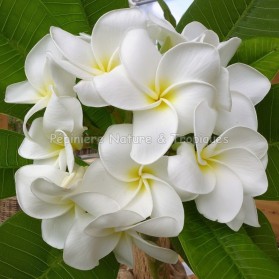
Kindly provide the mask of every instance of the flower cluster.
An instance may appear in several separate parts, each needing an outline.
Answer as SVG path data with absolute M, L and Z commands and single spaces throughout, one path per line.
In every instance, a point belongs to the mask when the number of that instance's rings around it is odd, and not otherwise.
M 64 261 L 75 268 L 87 270 L 98 266 L 99 260 L 113 251 L 118 261 L 133 267 L 133 244 L 159 261 L 174 263 L 179 259 L 175 251 L 157 246 L 149 237 L 176 237 L 181 231 L 184 224 L 183 202 L 195 200 L 198 211 L 208 219 L 224 223 L 234 230 L 238 230 L 243 223 L 259 227 L 254 197 L 263 193 L 268 189 L 265 171 L 267 163 L 267 142 L 257 131 L 257 118 L 254 106 L 264 98 L 270 88 L 270 83 L 264 76 L 250 66 L 238 63 L 227 66 L 242 41 L 236 37 L 221 43 L 218 36 L 198 22 L 189 23 L 180 35 L 167 21 L 145 14 L 136 8 L 111 11 L 100 18 L 94 27 L 91 36 L 81 33 L 78 37 L 56 27 L 51 27 L 50 32 L 35 45 L 26 58 L 25 69 L 27 80 L 8 86 L 5 101 L 11 103 L 34 104 L 25 117 L 23 125 L 25 138 L 19 149 L 19 153 L 22 157 L 34 160 L 34 164 L 21 167 L 15 175 L 17 196 L 20 206 L 26 214 L 42 220 L 42 237 L 50 245 L 63 250 Z M 75 151 L 82 149 L 83 125 L 82 104 L 91 107 L 111 106 L 133 113 L 132 123 L 113 125 L 107 129 L 99 146 L 100 157 L 87 167 L 80 166 L 75 163 Z M 27 123 L 34 114 L 44 109 L 43 116 L 34 120 L 28 130 Z M 191 133 L 195 139 L 193 143 L 176 140 Z

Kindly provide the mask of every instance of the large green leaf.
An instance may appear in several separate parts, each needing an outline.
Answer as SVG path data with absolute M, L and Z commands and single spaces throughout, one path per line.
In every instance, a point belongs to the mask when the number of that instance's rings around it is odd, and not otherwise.
M 66 30 L 75 34 L 82 32 L 91 33 L 93 26 L 99 17 L 108 11 L 115 9 L 128 7 L 128 0 L 119 0 L 115 1 L 107 0 L 59 0 L 55 1 L 49 0 L 0 0 L 0 27 L 1 25 L 0 35 L 0 112 L 15 116 L 16 117 L 22 119 L 30 106 L 24 105 L 5 104 L 4 99 L 4 93 L 6 88 L 9 84 L 21 81 L 25 79 L 24 69 L 24 61 L 27 54 L 30 50 L 38 41 L 42 37 L 49 32 L 50 26 L 58 26 Z
M 180 242 L 187 256 L 193 270 L 199 279 L 241 279 L 253 279 L 269 279 L 279 278 L 279 263 L 273 260 L 277 256 L 267 251 L 273 249 L 272 253 L 276 253 L 277 248 L 274 241 L 274 237 L 268 229 L 264 226 L 253 231 L 248 231 L 243 227 L 237 232 L 233 231 L 225 225 L 210 221 L 206 219 L 198 213 L 193 202 L 185 204 L 185 223 L 184 228 L 179 237 Z M 262 214 L 259 221 L 265 220 Z M 266 249 L 262 250 L 265 245 L 267 245 Z M 262 235 L 261 239 L 258 235 Z
M 267 172 L 269 183 L 268 191 L 260 197 L 260 199 L 275 200 L 279 200 L 279 127 L 278 123 L 279 117 L 279 85 L 274 85 L 270 91 L 261 103 L 257 105 L 258 122 L 259 124 L 258 129 L 261 134 L 266 138 L 269 144 L 268 159 L 269 159 L 267 168 Z
M 0 160 L 0 199 L 8 197 L 15 196 L 15 189 L 14 174 L 17 169 L 23 165 L 30 164 L 29 160 L 24 159 L 18 155 L 18 149 L 23 139 L 23 135 L 10 131 L 4 130 L 0 130 L 0 155 L 1 153 Z
M 240 62 L 250 65 L 258 70 L 267 77 L 268 77 L 271 81 L 279 70 L 279 38 L 265 37 L 258 38 L 254 38 L 243 41 L 243 42 L 237 51 L 231 62 L 231 63 Z
M 234 36 L 237 36 L 241 38 L 248 38 L 258 36 L 270 36 L 275 37 L 279 36 L 279 20 L 278 13 L 279 11 L 278 0 L 199 0 L 195 0 L 193 3 L 182 17 L 177 27 L 178 31 L 182 31 L 186 24 L 194 20 L 203 23 L 206 27 L 215 31 L 219 36 L 221 40 L 227 39 Z
M 112 279 L 117 277 L 118 269 L 119 265 L 118 264 L 112 255 L 105 258 L 101 261 L 99 266 L 90 271 L 79 271 L 68 266 L 63 262 L 62 251 L 51 247 L 42 240 L 41 234 L 40 221 L 29 217 L 23 213 L 18 213 L 0 226 L 0 278 L 18 278 L 22 279 L 39 278 L 53 278 L 74 279 L 72 278 L 84 279 L 88 278 L 93 279 L 98 279 L 102 278 L 107 279 Z

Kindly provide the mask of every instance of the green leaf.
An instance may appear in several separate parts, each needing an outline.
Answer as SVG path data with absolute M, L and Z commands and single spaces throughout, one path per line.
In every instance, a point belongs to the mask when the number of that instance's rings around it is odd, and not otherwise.
M 269 184 L 267 192 L 263 195 L 259 197 L 259 199 L 274 200 L 279 200 L 279 127 L 278 123 L 279 117 L 279 85 L 274 85 L 270 91 L 261 103 L 256 106 L 257 113 L 258 117 L 258 130 L 267 140 L 269 144 L 267 173 Z
M 279 38 L 265 37 L 261 37 L 259 38 L 254 38 L 243 41 L 230 63 L 234 63 L 239 62 L 247 64 L 255 68 L 271 80 L 272 80 L 279 70 Z
M 62 251 L 51 247 L 42 240 L 41 233 L 41 221 L 29 217 L 23 213 L 18 213 L 0 226 L 0 278 L 18 278 L 22 279 L 39 278 L 56 278 L 71 279 L 75 278 L 82 279 L 98 279 L 102 278 L 109 279 L 115 279 L 117 276 L 119 266 L 112 254 L 100 261 L 100 265 L 91 271 L 82 271 L 74 269 L 68 266 L 63 262 Z
M 187 24 L 193 21 L 198 21 L 205 25 L 206 27 L 215 31 L 219 36 L 221 41 L 236 36 L 242 38 L 247 38 L 264 36 L 279 37 L 279 19 L 278 15 L 279 9 L 278 4 L 278 0 L 199 0 L 195 0 L 183 16 L 177 26 L 177 29 L 180 33 Z
M 245 225 L 244 224 L 244 228 L 247 233 L 252 240 L 260 249 L 266 253 L 266 255 L 275 261 L 279 263 L 279 252 L 278 250 L 275 236 L 271 226 L 268 220 L 262 212 L 258 210 L 259 221 L 261 226 L 260 228 L 256 228 L 251 226 Z
M 225 225 L 210 221 L 206 219 L 197 212 L 194 202 L 189 202 L 185 204 L 185 223 L 184 228 L 179 237 L 182 246 L 195 273 L 199 279 L 215 279 L 238 278 L 269 279 L 279 278 L 279 264 L 272 259 L 267 251 L 261 249 L 264 244 L 268 244 L 268 249 L 272 248 L 277 249 L 274 245 L 274 239 L 270 234 L 270 230 L 267 230 L 265 226 L 258 228 L 257 236 L 251 237 L 251 231 L 247 232 L 245 228 L 241 228 L 237 233 L 233 231 Z M 261 243 L 254 243 L 255 239 Z M 263 238 L 258 238 L 261 233 Z M 260 215 L 260 221 L 262 221 L 262 215 Z
M 170 10 L 168 6 L 165 2 L 164 0 L 157 0 L 157 1 L 162 9 L 164 14 L 164 18 L 169 22 L 171 23 L 173 27 L 176 27 L 176 21 Z
M 15 132 L 4 130 L 0 130 L 0 155 L 1 153 L 0 162 L 0 199 L 6 198 L 8 197 L 15 196 L 15 188 L 14 175 L 17 169 L 22 166 L 31 163 L 31 161 L 23 158 L 18 155 L 18 149 L 23 139 L 22 135 Z
M 96 108 L 83 106 L 83 111 L 84 117 L 88 119 L 88 120 L 91 124 L 92 125 L 100 129 L 100 131 L 102 135 L 111 124 L 112 126 L 112 120 L 110 111 L 108 107 L 106 107 Z
M 91 33 L 93 26 L 99 17 L 110 10 L 128 7 L 128 0 L 122 0 L 113 1 L 109 0 L 59 0 L 55 1 L 47 0 L 0 0 L 0 76 L 0 112 L 15 116 L 21 120 L 30 106 L 24 105 L 7 104 L 3 101 L 6 88 L 9 84 L 21 81 L 26 79 L 24 72 L 24 63 L 26 55 L 35 44 L 45 35 L 49 32 L 50 26 L 58 26 L 74 34 L 81 32 Z
M 88 0 L 82 0 L 80 1 L 74 1 L 77 2 L 82 2 L 83 7 L 90 26 L 92 28 L 98 19 L 104 14 L 112 10 L 124 8 L 128 8 L 129 7 L 128 0 L 94 0 L 96 1 Z

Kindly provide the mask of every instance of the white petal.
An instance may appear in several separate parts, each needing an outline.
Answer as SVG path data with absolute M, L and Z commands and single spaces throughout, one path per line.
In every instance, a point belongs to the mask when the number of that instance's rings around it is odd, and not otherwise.
M 168 183 L 169 179 L 167 171 L 168 167 L 168 157 L 166 156 L 162 157 L 160 159 L 149 165 L 147 165 L 143 168 L 142 173 L 143 173 L 151 171 L 151 174 L 156 177 Z
M 255 105 L 259 103 L 266 95 L 269 92 L 271 85 L 268 79 L 263 75 L 255 69 L 245 64 L 239 63 L 231 65 L 227 68 L 229 72 L 230 76 L 230 88 L 232 91 L 236 91 L 242 94 L 251 99 L 252 103 Z
M 72 173 L 74 166 L 75 161 L 73 148 L 69 138 L 67 137 L 65 133 L 64 132 L 64 137 L 65 157 L 66 165 L 68 169 L 69 172 Z M 64 170 L 65 163 L 62 163 L 63 167 L 62 166 L 62 170 Z M 63 133 L 63 131 L 61 131 L 59 132 Z
M 132 229 L 136 231 L 150 236 L 159 237 L 173 237 L 178 236 L 182 229 L 181 225 L 178 224 L 177 220 L 171 217 L 165 216 L 162 217 L 152 218 L 148 220 L 142 222 L 130 227 L 130 229 Z
M 30 186 L 32 192 L 37 198 L 46 203 L 52 204 L 55 205 L 69 205 L 69 200 L 65 197 L 71 193 L 71 189 L 63 188 L 63 187 L 52 182 L 51 179 L 47 178 L 36 178 L 38 179 L 34 180 Z
M 71 210 L 58 217 L 50 219 L 46 219 L 42 220 L 42 237 L 45 242 L 51 246 L 58 249 L 63 249 L 68 234 L 74 222 L 75 215 L 73 210 Z
M 123 124 L 119 125 L 114 125 L 109 127 L 106 132 L 99 145 L 99 149 L 100 157 L 104 165 L 108 172 L 116 178 L 123 181 L 129 182 L 139 178 L 139 171 L 140 165 L 133 160 L 130 156 L 133 140 L 133 128 L 131 124 Z
M 42 118 L 38 118 L 33 121 L 33 122 L 30 128 L 29 133 L 29 134 L 32 139 L 32 140 L 25 138 L 20 146 L 18 151 L 20 155 L 21 156 L 25 158 L 37 160 L 35 159 L 44 159 L 49 158 L 54 156 L 58 156 L 59 153 L 61 149 L 61 147 L 59 147 L 55 144 L 51 143 L 51 142 L 46 136 L 43 129 L 43 120 Z
M 178 125 L 178 135 L 182 136 L 194 132 L 194 112 L 197 106 L 200 102 L 204 101 L 208 102 L 209 105 L 213 105 L 214 99 L 216 98 L 215 93 L 215 88 L 210 85 L 210 84 L 198 82 L 188 82 L 190 83 L 185 83 L 174 86 L 172 90 L 163 97 L 169 100 L 176 111 L 178 115 L 179 124 Z
M 146 241 L 136 234 L 132 234 L 134 244 L 148 255 L 160 261 L 172 264 L 174 264 L 178 261 L 178 257 L 177 253 L 169 249 L 160 247 L 153 243 L 149 241 Z
M 258 215 L 255 200 L 249 196 L 244 196 L 243 206 L 243 210 L 245 213 L 244 223 L 255 227 L 260 227 L 260 225 L 258 219 Z
M 101 75 L 94 78 L 94 82 L 97 90 L 102 98 L 109 104 L 116 107 L 127 110 L 134 110 L 147 109 L 155 106 L 159 103 L 150 98 L 148 94 L 144 91 L 138 89 L 131 81 L 128 77 L 124 70 L 123 66 L 119 66 L 110 72 L 111 73 Z
M 139 183 L 134 182 L 135 192 L 135 197 L 122 209 L 135 212 L 145 218 L 147 218 L 151 215 L 152 211 L 154 208 L 153 198 L 150 190 L 148 185 L 144 184 L 141 180 L 140 183 Z M 139 185 L 136 189 L 138 183 Z M 129 187 L 132 187 L 133 183 L 132 185 Z
M 21 168 L 17 171 L 15 175 L 16 189 L 18 201 L 23 211 L 27 214 L 35 218 L 40 218 L 38 219 L 47 218 L 52 218 L 60 215 L 66 212 L 71 207 L 67 205 L 57 205 L 53 204 L 51 205 L 37 198 L 32 192 L 30 187 L 33 181 L 34 181 L 40 177 L 46 177 L 52 180 L 52 182 L 59 185 L 67 175 L 67 174 L 56 169 L 50 166 L 45 166 L 29 165 Z
M 163 84 L 165 88 L 173 84 L 178 83 L 189 81 L 195 81 L 212 82 L 220 71 L 220 62 L 219 55 L 216 49 L 212 46 L 207 44 L 197 43 L 181 43 L 165 53 L 159 65 L 156 77 L 156 88 Z
M 98 217 L 86 227 L 85 232 L 89 234 L 90 235 L 94 235 L 96 231 L 100 232 L 100 229 L 114 228 L 118 230 L 120 232 L 123 228 L 125 231 L 125 227 L 129 226 L 144 220 L 145 218 L 135 212 L 127 210 L 121 210 L 116 212 L 103 215 Z
M 39 91 L 34 88 L 28 81 L 22 81 L 24 82 L 20 82 L 9 85 L 6 90 L 5 98 L 5 102 L 8 103 L 29 104 L 34 104 L 39 101 L 42 97 L 39 92 Z
M 75 36 L 59 28 L 55 27 L 50 27 L 50 33 L 52 38 L 55 44 L 61 53 L 72 63 L 83 70 L 93 75 L 98 73 L 99 71 L 95 69 L 96 65 L 95 57 L 94 56 L 90 44 L 85 41 L 77 36 Z
M 120 181 L 116 179 L 108 173 L 102 164 L 100 160 L 95 160 L 88 168 L 84 176 L 83 181 L 83 186 L 84 191 L 94 192 L 106 195 L 111 198 L 115 200 L 121 207 L 126 206 L 135 196 L 137 194 L 138 182 L 130 183 Z
M 258 220 L 257 208 L 256 207 L 254 199 L 247 195 L 244 195 L 243 204 L 241 209 L 237 216 L 230 222 L 226 224 L 235 231 L 238 231 L 242 225 L 244 223 L 248 224 L 248 225 L 256 227 L 260 227 Z
M 96 217 L 100 215 L 110 213 L 120 209 L 120 207 L 116 202 L 116 201 L 104 195 L 98 193 L 84 192 L 70 197 L 79 207 L 83 209 L 92 215 Z
M 178 122 L 177 115 L 175 111 L 171 105 L 166 101 L 164 101 L 156 108 L 143 111 L 135 111 L 133 121 L 133 134 L 134 138 L 141 141 L 141 144 L 133 143 L 132 148 L 131 155 L 132 159 L 141 164 L 150 164 L 154 162 L 158 159 L 165 154 L 171 145 L 175 137 L 177 130 Z
M 27 138 L 31 140 L 31 137 L 29 133 L 28 132 L 27 127 L 27 123 L 30 118 L 37 112 L 41 110 L 46 107 L 49 101 L 49 98 L 47 97 L 43 98 L 41 98 L 26 114 L 24 118 L 23 125 L 23 130 L 24 134 Z
M 109 60 L 115 51 L 120 45 L 127 31 L 131 29 L 138 28 L 144 28 L 146 19 L 145 14 L 139 9 L 135 8 L 133 9 L 121 9 L 109 12 L 102 16 L 97 22 L 94 27 L 92 34 L 92 48 L 96 58 L 99 64 L 104 66 L 105 62 L 109 63 Z
M 243 189 L 242 184 L 237 175 L 227 168 L 223 166 L 219 165 L 213 165 L 216 176 L 216 184 L 214 190 L 208 194 L 200 195 L 195 199 L 198 211 L 207 218 L 213 221 L 217 221 L 221 223 L 227 223 L 233 220 L 239 212 L 242 205 L 243 199 Z
M 158 50 L 155 44 L 151 40 L 146 30 L 142 29 L 136 29 L 128 32 L 123 41 L 121 47 L 120 54 L 122 63 L 126 70 L 128 75 L 137 85 L 141 89 L 145 91 L 149 90 L 150 96 L 154 95 L 156 99 L 156 93 L 149 89 L 148 88 L 154 84 L 157 68 L 161 58 L 161 55 Z
M 215 110 L 209 107 L 207 102 L 203 101 L 196 107 L 194 117 L 194 133 L 197 152 L 198 160 L 201 165 L 206 165 L 206 163 L 203 159 L 202 160 L 201 153 L 203 149 L 208 143 L 211 138 L 211 136 L 215 127 L 216 120 L 217 114 Z
M 217 106 L 222 109 L 229 111 L 231 110 L 232 102 L 231 91 L 230 93 L 229 86 L 229 74 L 228 70 L 223 67 L 221 67 L 221 70 L 219 76 L 218 76 L 216 84 L 215 84 L 217 96 Z
M 69 97 L 58 97 L 54 94 L 52 94 L 51 98 L 45 111 L 43 121 L 44 129 L 48 135 L 49 134 L 53 133 L 57 130 L 61 130 L 69 132 L 72 132 L 74 128 L 74 120 L 72 115 L 78 115 L 76 114 L 82 115 L 81 108 L 80 104 L 77 99 Z
M 262 135 L 255 131 L 251 129 L 244 127 L 234 127 L 228 130 L 227 130 L 222 134 L 204 150 L 204 155 L 208 157 L 217 155 L 220 152 L 234 148 L 244 148 L 248 150 L 254 154 L 260 159 L 261 159 L 266 155 L 268 146 L 266 139 Z
M 215 47 L 217 47 L 219 43 L 219 38 L 217 34 L 214 31 L 210 30 L 205 30 L 201 35 L 194 40 L 194 41 L 199 42 L 206 43 L 211 45 Z
M 172 229 L 178 233 L 182 230 L 184 222 L 184 212 L 181 200 L 173 188 L 169 185 L 161 181 L 155 179 L 149 182 L 153 203 L 153 210 L 150 218 L 162 217 L 166 216 L 174 219 L 177 223 L 177 227 Z
M 88 81 L 84 80 L 82 80 L 76 85 L 74 87 L 75 92 L 76 92 L 81 103 L 87 106 L 94 107 L 100 107 L 107 106 L 108 104 L 99 94 L 96 88 L 93 80 Z
M 58 95 L 59 96 L 68 96 L 75 97 L 75 93 L 73 90 L 73 86 L 75 85 L 76 77 L 63 69 L 50 57 L 52 56 L 48 56 L 46 62 L 46 66 L 49 67 L 49 71 L 51 76 L 54 88 Z
M 257 196 L 263 194 L 267 189 L 268 183 L 267 178 L 264 167 L 260 160 L 253 154 L 247 150 L 240 148 L 232 148 L 232 149 L 224 151 L 220 153 L 214 157 L 214 161 L 218 161 L 219 163 L 223 164 L 227 167 L 237 175 L 241 181 L 244 189 L 244 193 L 248 194 L 251 196 Z
M 226 130 L 231 128 L 235 126 L 244 126 L 257 131 L 257 117 L 256 112 L 254 106 L 250 100 L 250 99 L 243 95 L 239 93 L 235 92 L 231 92 L 232 102 L 232 106 L 231 111 L 227 111 L 219 109 L 218 111 L 218 115 L 215 130 L 215 134 L 221 134 Z
M 66 241 L 63 255 L 63 259 L 65 263 L 75 268 L 82 270 L 89 270 L 93 268 L 99 264 L 99 260 L 109 254 L 116 246 L 119 240 L 119 234 L 111 234 L 105 237 L 93 237 L 89 235 L 84 232 L 85 227 L 93 220 L 88 213 L 86 217 L 83 216 L 79 218 L 77 222 L 72 227 Z
M 116 258 L 118 262 L 124 264 L 129 267 L 132 268 L 134 264 L 133 255 L 132 242 L 131 237 L 127 234 L 121 234 L 120 240 L 119 241 L 113 252 L 114 252 Z
M 241 43 L 241 39 L 236 37 L 234 37 L 226 41 L 222 42 L 218 45 L 219 54 L 220 54 L 221 65 L 225 67 L 226 67 L 229 62 L 234 55 Z
M 148 14 L 149 20 L 147 24 L 147 29 L 150 36 L 153 40 L 154 42 L 159 41 L 162 46 L 168 37 L 170 40 L 171 46 L 174 46 L 180 43 L 185 42 L 185 38 L 179 33 L 175 30 L 175 29 L 167 20 L 159 18 L 153 14 L 152 13 Z
M 92 80 L 93 76 L 93 74 L 87 71 L 76 65 L 71 63 L 70 61 L 66 60 L 66 58 L 62 57 L 56 57 L 49 53 L 48 52 L 48 57 L 50 57 L 63 69 L 67 72 L 71 74 L 80 79 L 87 80 Z M 95 68 L 94 73 L 98 74 L 97 73 L 101 74 L 102 72 L 96 69 Z
M 50 35 L 46 35 L 34 46 L 28 54 L 25 61 L 25 71 L 28 81 L 38 90 L 42 90 L 46 84 L 51 83 L 52 79 L 46 67 L 47 52 L 56 52 L 55 47 L 51 39 Z
M 203 33 L 207 30 L 208 30 L 204 25 L 199 22 L 195 21 L 192 22 L 186 25 L 181 33 L 187 40 L 193 40 L 200 36 Z
M 177 151 L 178 155 L 169 157 L 168 170 L 169 175 L 171 183 L 174 187 L 180 194 L 180 196 L 184 202 L 184 199 L 188 200 L 189 196 L 188 193 L 199 194 L 206 194 L 210 192 L 214 189 L 216 182 L 216 178 L 212 169 L 207 166 L 203 167 L 199 167 L 196 157 L 195 151 L 193 145 L 189 143 L 182 143 Z

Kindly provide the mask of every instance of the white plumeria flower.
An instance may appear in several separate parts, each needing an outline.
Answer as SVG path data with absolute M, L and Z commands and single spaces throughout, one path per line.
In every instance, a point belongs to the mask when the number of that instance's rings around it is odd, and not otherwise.
M 227 65 L 235 53 L 241 42 L 241 39 L 234 37 L 221 43 L 217 34 L 211 30 L 208 30 L 205 26 L 198 22 L 192 22 L 185 26 L 185 27 L 181 34 L 187 41 L 196 41 L 210 44 L 216 47 L 219 53 L 221 64 L 223 67 L 223 71 L 227 71 L 227 78 L 229 82 L 230 95 L 229 99 L 224 92 L 219 92 L 218 96 L 223 96 L 223 108 L 219 109 L 215 131 L 217 135 L 234 126 L 244 126 L 252 129 L 257 130 L 257 116 L 254 106 L 260 102 L 266 95 L 269 92 L 271 85 L 267 78 L 255 69 L 245 64 L 239 63 L 233 64 L 227 67 Z
M 119 46 L 125 34 L 129 29 L 145 27 L 146 21 L 145 14 L 136 8 L 131 9 L 122 9 L 109 12 L 102 16 L 96 23 L 92 31 L 91 42 L 88 42 L 88 37 L 82 34 L 81 37 L 75 36 L 57 27 L 51 27 L 50 32 L 53 40 L 56 45 L 65 59 L 57 61 L 62 67 L 82 79 L 74 88 L 80 100 L 84 105 L 97 107 L 109 105 L 99 96 L 94 85 L 94 77 L 103 74 L 108 73 L 120 64 L 119 55 Z
M 74 162 L 74 151 L 82 148 L 82 135 L 85 129 L 82 124 L 83 118 L 82 108 L 78 100 L 73 97 L 57 97 L 55 93 L 53 93 L 50 100 L 43 117 L 35 119 L 32 124 L 29 131 L 31 138 L 26 137 L 19 148 L 19 154 L 25 158 L 35 160 L 35 164 L 43 164 L 54 165 L 62 170 L 66 170 L 67 167 L 70 172 L 73 170 Z
M 162 56 L 144 29 L 135 29 L 128 32 L 121 45 L 120 53 L 122 65 L 113 70 L 110 74 L 96 77 L 94 81 L 97 89 L 105 101 L 118 108 L 133 111 L 133 136 L 137 138 L 143 137 L 152 139 L 150 143 L 132 144 L 131 157 L 140 164 L 150 164 L 166 153 L 174 139 L 176 133 L 183 135 L 193 132 L 193 112 L 196 106 L 203 100 L 207 100 L 210 105 L 214 104 L 216 98 L 215 89 L 210 83 L 216 83 L 219 78 L 220 66 L 219 55 L 216 49 L 208 44 L 196 43 L 182 43 L 171 49 Z
M 51 97 L 54 89 L 58 96 L 70 96 L 74 97 L 76 95 L 73 89 L 76 78 L 75 76 L 65 71 L 52 60 L 49 56 L 50 52 L 54 58 L 61 57 L 52 41 L 50 35 L 46 35 L 34 46 L 26 57 L 25 66 L 25 72 L 27 79 L 27 81 L 16 83 L 8 86 L 6 90 L 5 102 L 9 103 L 30 104 L 34 104 L 34 106 L 29 110 L 24 119 L 23 128 L 25 135 L 29 136 L 28 132 L 26 128 L 26 124 L 30 117 L 38 111 L 46 107 Z
M 241 43 L 241 39 L 237 37 L 234 37 L 226 41 L 222 42 L 220 42 L 218 35 L 213 31 L 212 30 L 208 30 L 205 26 L 198 22 L 194 21 L 186 25 L 183 30 L 181 34 L 187 41 L 194 41 L 206 43 L 210 44 L 214 46 L 218 49 L 220 55 L 221 65 L 225 67 L 231 59 L 240 45 Z
M 156 220 L 150 219 L 145 222 L 142 216 L 132 211 L 125 210 L 121 210 L 113 213 L 100 216 L 92 221 L 84 219 L 76 222 L 69 234 L 66 242 L 63 257 L 65 262 L 71 266 L 83 270 L 88 270 L 93 268 L 99 264 L 99 260 L 113 251 L 118 261 L 130 267 L 133 267 L 133 245 L 135 245 L 140 249 L 150 256 L 155 258 L 161 261 L 173 264 L 177 262 L 179 256 L 174 251 L 164 248 L 158 246 L 154 243 L 143 239 L 138 232 L 152 236 L 159 237 L 168 237 L 173 236 L 170 232 L 169 227 L 166 227 L 163 220 Z
M 64 248 L 64 243 L 71 228 L 76 219 L 84 215 L 92 220 L 101 214 L 105 214 L 119 209 L 118 204 L 113 200 L 103 195 L 90 192 L 80 192 L 80 187 L 82 183 L 82 179 L 86 168 L 75 166 L 74 171 L 70 174 L 57 169 L 51 166 L 28 165 L 21 168 L 17 171 L 15 177 L 17 197 L 22 210 L 27 214 L 33 218 L 42 219 L 42 235 L 45 242 L 54 247 L 60 249 Z
M 169 158 L 168 172 L 170 180 L 182 199 L 185 201 L 194 198 L 199 212 L 209 219 L 223 223 L 227 223 L 233 230 L 238 230 L 243 222 L 257 227 L 257 213 L 254 202 L 252 198 L 262 194 L 267 190 L 267 179 L 265 171 L 267 160 L 267 142 L 260 134 L 253 130 L 246 127 L 234 127 L 226 131 L 215 140 L 211 144 L 207 145 L 214 128 L 216 117 L 216 113 L 203 102 L 197 107 L 195 115 L 195 129 L 196 151 L 194 145 L 190 143 L 182 143 L 177 151 L 177 155 Z M 204 115 L 207 116 L 205 120 Z
M 174 189 L 167 183 L 167 158 L 165 157 L 150 165 L 141 165 L 132 160 L 130 156 L 132 143 L 131 139 L 132 131 L 132 125 L 128 124 L 114 125 L 108 128 L 99 146 L 100 156 L 101 160 L 95 160 L 90 166 L 84 177 L 84 192 L 94 180 L 94 191 L 107 195 L 117 201 L 122 208 L 136 212 L 145 218 L 151 216 L 151 218 L 158 218 L 162 216 L 168 216 L 172 225 L 171 227 L 175 234 L 182 230 L 184 221 L 184 213 L 181 201 Z M 113 136 L 117 140 L 112 140 Z
M 157 36 L 162 45 L 169 37 L 171 47 L 183 42 L 199 42 L 209 44 L 215 47 L 219 52 L 222 69 L 222 74 L 221 83 L 229 83 L 230 94 L 227 94 L 227 90 L 224 90 L 223 86 L 216 86 L 217 90 L 219 106 L 219 113 L 217 120 L 215 132 L 219 134 L 236 125 L 245 126 L 257 131 L 257 118 L 254 106 L 262 100 L 269 91 L 271 85 L 267 78 L 255 69 L 247 65 L 240 63 L 233 64 L 227 67 L 227 65 L 235 53 L 241 42 L 241 39 L 234 37 L 221 43 L 218 36 L 213 30 L 209 30 L 199 22 L 192 22 L 185 26 L 181 34 L 176 31 L 170 23 L 165 20 L 150 16 L 149 30 L 154 37 Z
M 266 95 L 269 92 L 271 85 L 270 81 L 263 75 L 255 69 L 245 64 L 240 63 L 236 63 L 231 65 L 226 68 L 229 74 L 229 84 L 231 99 L 231 105 L 230 110 L 222 109 L 218 109 L 218 115 L 215 130 L 215 134 L 220 134 L 226 130 L 234 126 L 244 126 L 252 129 L 256 131 L 258 126 L 257 116 L 255 108 L 255 105 L 259 103 Z

